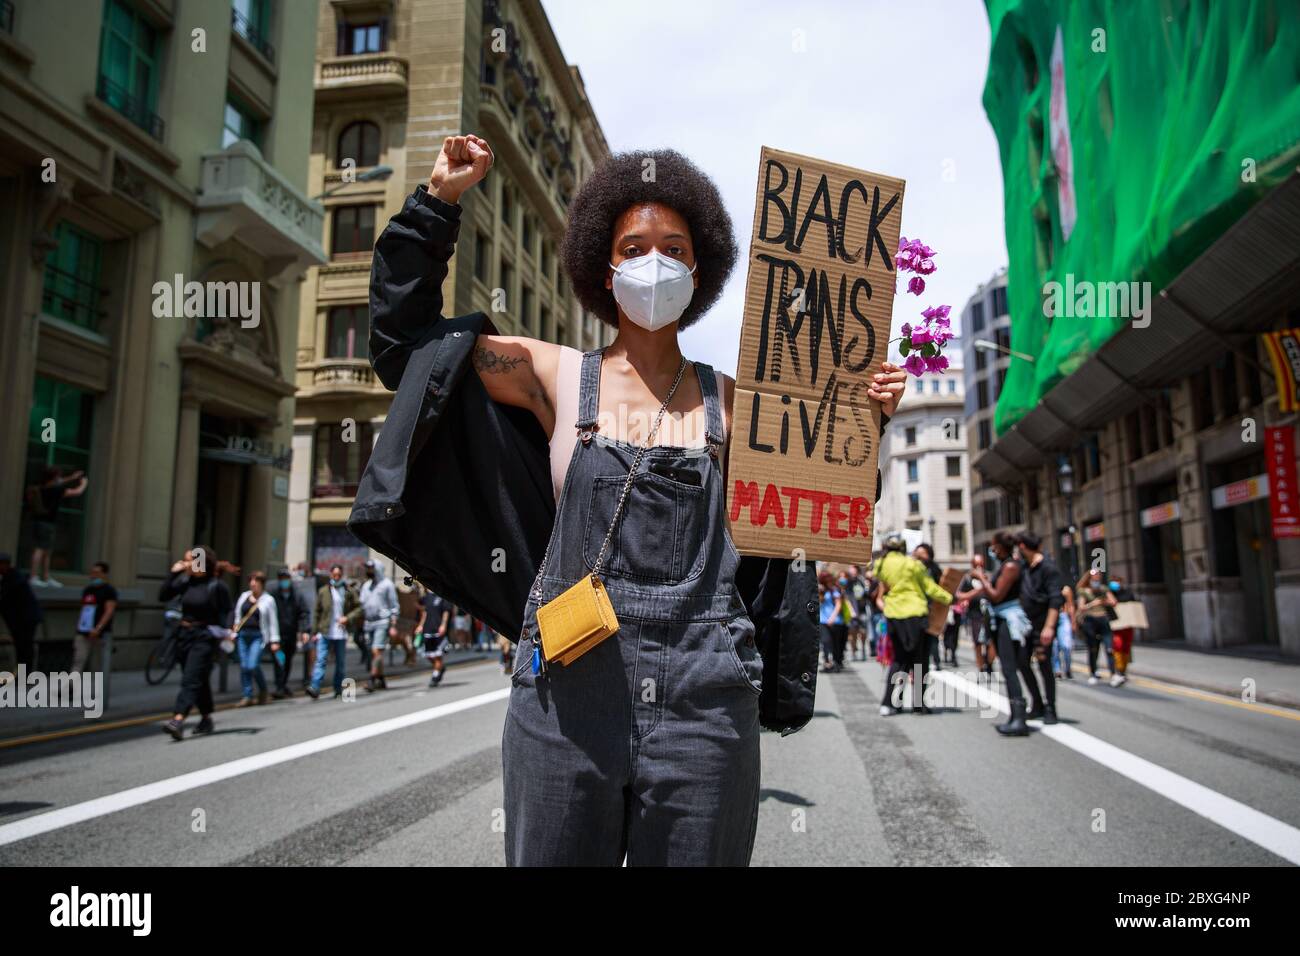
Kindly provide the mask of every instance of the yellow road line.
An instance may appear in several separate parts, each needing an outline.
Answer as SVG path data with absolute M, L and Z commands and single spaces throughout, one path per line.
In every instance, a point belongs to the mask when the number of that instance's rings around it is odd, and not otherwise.
M 1293 720 L 1300 721 L 1300 710 L 1291 709 L 1274 705 L 1248 702 L 1237 699 L 1225 694 L 1207 691 L 1197 688 L 1186 687 L 1147 677 L 1129 676 L 1128 682 L 1139 686 L 1200 700 L 1211 702 Z M 1087 676 L 1088 672 L 1085 665 L 1072 665 L 1072 670 Z
M 161 712 L 155 714 L 100 723 L 98 722 L 81 726 L 9 739 L 0 740 L 0 750 L 7 749 L 23 745 L 50 741 L 105 731 L 149 724 L 163 720 L 171 716 L 171 712 Z M 458 667 L 474 666 L 486 663 L 500 664 L 493 657 L 457 664 Z M 238 701 L 233 701 L 215 706 L 214 713 L 236 708 Z M 425 674 L 424 670 L 412 671 L 394 678 L 396 680 L 413 675 Z M 299 696 L 295 695 L 294 700 L 298 700 Z

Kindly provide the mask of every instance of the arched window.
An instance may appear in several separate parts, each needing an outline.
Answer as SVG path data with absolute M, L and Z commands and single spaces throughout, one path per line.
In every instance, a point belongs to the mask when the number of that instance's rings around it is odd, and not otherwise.
M 380 131 L 377 125 L 368 121 L 357 121 L 345 127 L 339 137 L 336 165 L 341 167 L 346 159 L 354 159 L 358 168 L 374 166 L 379 163 L 380 143 Z

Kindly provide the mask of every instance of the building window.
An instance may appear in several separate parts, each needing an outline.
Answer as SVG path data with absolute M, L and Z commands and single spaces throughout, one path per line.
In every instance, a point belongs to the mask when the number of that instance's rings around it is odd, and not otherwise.
M 976 349 L 974 357 L 975 369 L 977 371 L 981 371 L 985 369 L 987 364 L 987 356 L 985 351 L 981 349 Z
M 152 25 L 122 0 L 106 0 L 101 39 L 97 97 L 156 139 L 163 140 L 164 122 L 155 114 L 158 83 L 158 36 Z
M 377 124 L 367 121 L 357 121 L 344 128 L 339 137 L 336 165 L 341 168 L 347 159 L 352 159 L 357 167 L 370 167 L 378 164 L 380 153 L 380 131 Z
M 352 305 L 332 308 L 329 313 L 327 335 L 326 358 L 368 359 L 368 305 Z
M 355 495 L 360 478 L 370 456 L 374 441 L 373 426 L 367 422 L 359 422 L 345 434 L 343 424 L 321 424 L 317 426 L 314 445 L 313 497 L 347 497 Z M 345 442 L 345 436 L 353 439 Z
M 382 52 L 387 48 L 387 20 L 381 19 L 376 21 L 352 23 L 340 21 L 338 27 L 337 55 L 343 56 Z
M 993 291 L 993 314 L 995 318 L 1009 314 L 1007 294 L 1007 286 L 998 286 Z
M 550 309 L 544 304 L 539 307 L 539 327 L 538 331 L 541 338 L 546 339 L 550 331 Z M 557 334 L 554 339 L 557 343 L 563 343 Z
M 520 307 L 520 324 L 523 329 L 530 331 L 532 330 L 533 294 L 532 289 L 526 284 L 521 286 Z
M 1008 371 L 1009 366 L 1004 366 L 996 371 L 995 380 L 996 378 L 996 394 L 1000 395 L 1004 388 L 1005 381 Z
M 532 217 L 526 213 L 522 216 L 521 227 L 521 241 L 524 252 L 531 256 L 533 255 L 533 242 L 534 238 Z
M 504 294 L 504 306 L 508 311 L 510 302 L 513 294 L 513 271 L 511 266 L 503 256 L 500 263 L 500 287 Z
M 1008 328 L 1000 328 L 995 331 L 995 342 L 1001 355 L 1007 355 L 1007 350 L 1010 349 L 1010 332 Z
M 992 432 L 991 423 L 987 418 L 981 420 L 978 425 L 978 448 L 981 450 L 986 450 L 991 447 L 992 441 Z
M 374 229 L 375 209 L 374 205 L 338 206 L 333 212 L 333 226 L 331 251 L 333 255 L 368 253 L 372 251 L 374 243 Z
M 906 461 L 907 479 L 908 482 L 915 482 L 919 480 L 919 464 L 917 459 L 910 459 Z
M 248 140 L 260 148 L 262 139 L 261 133 L 262 125 L 236 98 L 228 97 L 225 108 L 221 144 L 223 150 L 241 140 Z
M 548 280 L 552 279 L 551 270 L 551 261 L 550 244 L 547 240 L 543 240 L 541 244 L 540 259 L 540 270 L 543 277 Z
M 488 271 L 489 257 L 491 253 L 490 240 L 481 232 L 476 232 L 475 237 L 474 264 L 474 276 L 486 284 L 489 280 Z
M 45 485 L 49 469 L 59 468 L 66 477 L 76 471 L 89 472 L 93 411 L 93 394 L 38 374 L 35 378 L 29 422 L 25 483 L 30 501 L 33 486 Z M 61 499 L 54 521 L 55 533 L 51 555 L 51 572 L 84 570 L 85 497 L 65 497 Z M 36 517 L 29 504 L 25 511 L 19 550 L 21 555 L 30 555 L 35 542 L 33 522 Z M 47 427 L 50 420 L 57 425 L 52 431 Z
M 949 547 L 950 553 L 955 554 L 966 551 L 965 530 L 965 524 L 949 524 Z
M 980 332 L 985 328 L 984 301 L 978 301 L 972 304 L 970 312 L 971 332 Z
M 981 410 L 986 409 L 989 405 L 989 392 L 987 379 L 980 379 L 976 385 L 976 407 Z
M 956 380 L 950 378 L 947 382 L 947 388 L 948 394 L 952 395 L 956 395 Z
M 56 247 L 50 251 L 45 262 L 42 308 L 46 314 L 60 318 L 92 331 L 97 331 L 104 313 L 100 308 L 100 301 L 105 291 L 99 286 L 102 255 L 102 241 L 65 222 L 60 222 L 55 231 Z
M 503 185 L 501 192 L 501 221 L 506 226 L 513 229 L 513 208 L 511 192 L 508 187 Z
M 274 49 L 269 40 L 270 8 L 270 0 L 232 0 L 232 30 L 246 40 L 269 61 L 274 62 Z
M 960 456 L 947 456 L 945 461 L 947 477 L 961 477 L 961 460 Z
M 962 510 L 963 493 L 962 489 L 948 489 L 947 493 L 948 505 L 948 510 Z
M 940 381 L 937 379 L 931 379 L 931 393 L 936 395 L 940 393 Z
M 905 429 L 905 444 L 908 446 L 912 446 L 916 444 L 916 426 L 907 426 Z
M 909 514 L 919 514 L 920 510 L 920 495 L 916 492 L 908 493 Z
M 990 530 L 998 527 L 998 516 L 997 499 L 984 501 L 982 508 L 983 514 L 983 530 Z

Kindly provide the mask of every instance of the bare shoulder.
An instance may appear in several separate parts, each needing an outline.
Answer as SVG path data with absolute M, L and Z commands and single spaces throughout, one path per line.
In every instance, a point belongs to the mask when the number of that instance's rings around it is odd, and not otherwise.
M 733 414 L 733 408 L 735 388 L 735 381 L 733 377 L 724 373 L 719 373 L 722 383 L 722 393 L 721 397 L 724 416 L 724 425 L 728 434 L 730 433 Z

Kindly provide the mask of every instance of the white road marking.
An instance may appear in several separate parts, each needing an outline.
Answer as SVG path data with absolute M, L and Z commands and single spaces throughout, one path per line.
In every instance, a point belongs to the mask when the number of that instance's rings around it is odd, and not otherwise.
M 238 776 L 412 726 L 505 699 L 509 696 L 510 688 L 498 690 L 239 759 L 28 817 L 0 827 L 1 846 Z
M 1200 784 L 1073 727 L 1058 724 L 1040 726 L 1043 735 L 1093 760 L 1294 864 L 1300 865 L 1300 830 Z M 1009 700 L 1003 695 L 949 671 L 932 671 L 933 677 L 1006 714 L 1010 712 Z

